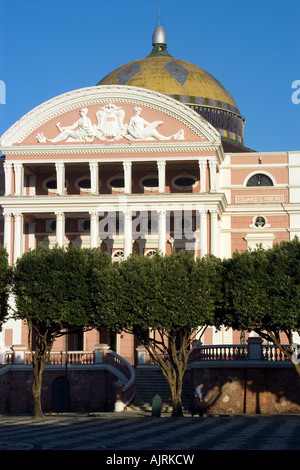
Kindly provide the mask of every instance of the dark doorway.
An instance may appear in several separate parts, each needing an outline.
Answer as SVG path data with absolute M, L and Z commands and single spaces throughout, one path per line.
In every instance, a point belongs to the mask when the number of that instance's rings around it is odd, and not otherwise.
M 69 382 L 66 377 L 61 376 L 56 378 L 53 382 L 52 387 L 52 412 L 60 413 L 69 411 L 69 404 L 70 400 L 69 393 Z

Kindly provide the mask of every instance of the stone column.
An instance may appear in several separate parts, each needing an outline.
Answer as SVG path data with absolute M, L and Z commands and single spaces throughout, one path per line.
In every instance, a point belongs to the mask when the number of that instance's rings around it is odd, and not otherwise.
M 166 211 L 164 210 L 159 210 L 158 213 L 158 249 L 161 254 L 164 255 L 166 254 Z
M 28 227 L 29 246 L 29 249 L 35 249 L 35 222 L 29 222 Z
M 20 213 L 15 213 L 14 216 L 14 263 L 16 263 L 17 259 L 22 255 L 23 239 L 23 215 Z
M 12 217 L 10 213 L 4 213 L 4 247 L 6 250 L 8 254 L 8 259 L 10 263 L 11 260 L 11 227 Z
M 18 196 L 22 195 L 23 191 L 23 179 L 24 175 L 23 166 L 21 163 L 16 163 L 14 164 L 15 178 L 15 195 Z
M 218 255 L 218 214 L 216 210 L 214 210 L 210 212 L 211 222 L 210 228 L 211 248 L 211 253 L 216 256 Z
M 200 257 L 206 256 L 207 252 L 207 211 L 203 209 L 200 213 Z
M 65 185 L 65 167 L 64 163 L 55 163 L 56 172 L 57 188 L 57 194 L 60 195 L 64 195 Z
M 200 160 L 199 160 L 200 178 L 200 183 L 201 187 L 200 191 L 201 193 L 206 192 L 206 171 L 207 165 L 206 161 Z
M 61 247 L 65 246 L 64 245 L 65 231 L 65 214 L 62 212 L 56 212 L 56 243 Z
M 99 187 L 98 168 L 98 163 L 96 162 L 91 162 L 90 164 L 89 162 L 90 172 L 91 190 L 91 194 L 98 194 Z
M 210 191 L 215 192 L 216 190 L 216 173 L 217 165 L 216 161 L 211 160 L 209 161 L 210 175 Z
M 159 189 L 159 193 L 165 193 L 165 189 L 166 177 L 165 173 L 166 171 L 166 162 L 164 161 L 158 161 L 157 163 L 158 169 L 158 173 Z
M 90 212 L 90 246 L 91 248 L 95 248 L 98 247 L 99 236 L 98 233 L 99 229 L 98 225 L 99 219 L 97 211 L 92 211 L 94 212 Z
M 132 172 L 131 174 L 132 168 L 132 163 L 127 161 L 125 162 L 123 162 L 124 176 L 124 188 L 125 194 L 131 194 L 132 178 Z
M 126 259 L 132 252 L 132 241 L 133 243 L 132 236 L 132 215 L 131 211 L 127 210 L 129 211 L 124 211 L 124 259 Z
M 13 194 L 12 193 L 12 163 L 8 162 L 4 162 L 4 166 L 5 178 L 5 196 Z

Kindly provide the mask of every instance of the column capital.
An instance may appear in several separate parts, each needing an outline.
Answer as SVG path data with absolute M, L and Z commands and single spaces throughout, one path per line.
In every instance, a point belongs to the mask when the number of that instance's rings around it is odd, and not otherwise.
M 15 170 L 19 171 L 23 168 L 23 164 L 18 162 L 17 162 L 13 164 Z
M 90 211 L 89 214 L 91 217 L 96 218 L 97 218 L 98 214 L 98 211 Z
M 123 161 L 123 167 L 124 169 L 128 169 L 129 170 L 132 166 L 132 162 L 130 161 Z
M 4 170 L 7 171 L 12 169 L 13 165 L 13 163 L 11 162 L 4 161 L 3 164 Z
M 130 209 L 127 209 L 123 210 L 123 212 L 124 218 L 129 219 L 133 218 L 132 217 L 132 211 Z
M 217 209 L 214 209 L 209 211 L 212 218 L 217 218 L 219 213 Z
M 166 215 L 166 210 L 164 209 L 160 209 L 156 212 L 158 212 L 158 217 L 160 218 L 164 218 Z
M 215 159 L 209 158 L 208 162 L 210 166 L 213 166 L 211 167 L 216 166 L 217 166 L 217 161 Z
M 157 161 L 157 165 L 160 170 L 163 170 L 164 169 L 166 165 L 166 161 Z

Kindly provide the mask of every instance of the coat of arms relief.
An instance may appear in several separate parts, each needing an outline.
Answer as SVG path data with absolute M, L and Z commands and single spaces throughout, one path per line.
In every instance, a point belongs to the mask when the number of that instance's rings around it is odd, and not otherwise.
M 136 106 L 133 110 L 133 114 L 128 123 L 124 123 L 125 116 L 125 112 L 122 108 L 110 103 L 96 111 L 96 120 L 97 124 L 93 124 L 91 120 L 88 116 L 88 108 L 83 108 L 79 110 L 80 118 L 70 126 L 62 127 L 59 122 L 55 125 L 60 133 L 52 139 L 45 137 L 43 133 L 39 133 L 36 137 L 39 143 L 52 142 L 52 143 L 63 142 L 93 142 L 95 138 L 101 141 L 126 139 L 130 141 L 153 140 L 184 140 L 184 131 L 181 129 L 175 134 L 166 137 L 158 132 L 157 127 L 163 124 L 163 121 L 159 121 L 149 122 L 141 117 L 142 109 Z

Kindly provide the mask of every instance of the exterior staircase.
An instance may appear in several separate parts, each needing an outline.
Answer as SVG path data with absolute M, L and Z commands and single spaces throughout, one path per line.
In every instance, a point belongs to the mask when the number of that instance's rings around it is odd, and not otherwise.
M 158 367 L 154 366 L 150 366 L 146 367 L 136 367 L 135 372 L 136 375 L 135 380 L 135 395 L 133 401 L 126 407 L 126 411 L 144 411 L 151 413 L 152 407 L 152 401 L 155 396 L 159 395 L 162 401 L 161 410 L 164 413 L 172 412 L 172 405 L 170 389 L 167 381 Z M 182 396 L 183 412 L 190 412 L 190 375 L 188 370 L 187 370 L 184 377 Z

